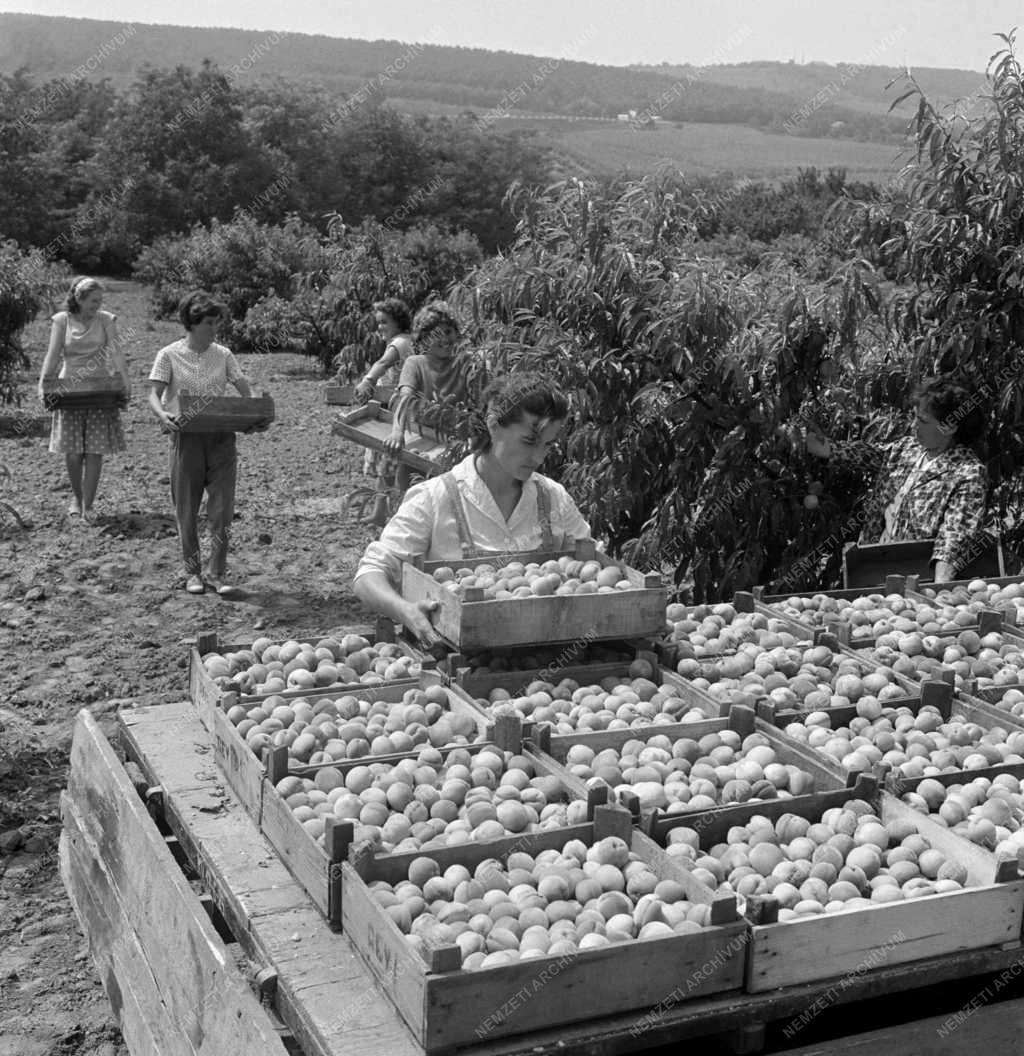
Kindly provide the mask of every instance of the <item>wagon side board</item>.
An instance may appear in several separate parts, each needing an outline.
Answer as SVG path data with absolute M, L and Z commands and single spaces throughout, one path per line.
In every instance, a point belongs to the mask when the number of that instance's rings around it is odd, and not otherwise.
M 92 717 L 83 710 L 76 723 L 68 788 L 61 799 L 63 825 L 61 871 L 110 999 L 134 1053 L 165 1056 L 237 1051 L 252 1056 L 286 1056 L 284 1047 L 155 828 L 120 763 Z

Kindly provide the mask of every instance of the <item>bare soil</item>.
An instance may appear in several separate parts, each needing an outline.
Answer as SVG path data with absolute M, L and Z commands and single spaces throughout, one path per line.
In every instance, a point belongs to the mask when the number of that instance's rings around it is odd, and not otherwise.
M 112 735 L 117 709 L 182 700 L 187 691 L 186 638 L 201 630 L 216 630 L 228 642 L 316 633 L 368 618 L 350 591 L 355 564 L 371 533 L 345 516 L 343 497 L 361 483 L 362 450 L 329 435 L 333 409 L 324 405 L 320 379 L 311 362 L 296 356 L 241 356 L 240 361 L 256 392 L 266 390 L 276 399 L 277 421 L 268 432 L 240 437 L 240 470 L 229 573 L 243 591 L 237 598 L 187 595 L 169 496 L 166 441 L 145 401 L 145 379 L 157 349 L 181 335 L 176 322 L 154 320 L 144 287 L 111 281 L 104 306 L 115 312 L 131 359 L 134 393 L 123 418 L 128 450 L 105 461 L 93 526 L 67 515 L 70 493 L 62 456 L 47 453 L 48 418 L 35 400 L 35 383 L 50 327 L 47 320 L 35 322 L 26 336 L 33 370 L 25 375 L 23 410 L 4 408 L 0 418 L 0 496 L 29 526 L 26 530 L 0 506 L 0 637 L 4 658 L 0 681 L 0 1056 L 125 1056 L 126 1051 L 58 874 L 59 795 L 66 778 L 73 721 L 81 708 L 90 708 Z

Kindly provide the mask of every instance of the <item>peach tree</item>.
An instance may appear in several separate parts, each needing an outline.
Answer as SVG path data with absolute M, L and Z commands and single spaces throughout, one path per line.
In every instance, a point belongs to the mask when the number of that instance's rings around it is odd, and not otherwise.
M 799 575 L 812 582 L 841 548 L 845 515 L 863 492 L 865 481 L 841 472 L 830 478 L 802 452 L 799 418 L 828 416 L 834 432 L 860 427 L 854 394 L 877 354 L 868 338 L 878 297 L 873 268 L 853 258 L 823 287 L 796 286 L 790 272 L 737 275 L 715 261 L 695 257 L 692 244 L 703 203 L 666 175 L 599 190 L 572 179 L 540 193 L 513 186 L 508 200 L 518 219 L 517 239 L 506 254 L 488 261 L 468 277 L 453 295 L 473 329 L 479 385 L 494 373 L 519 365 L 550 373 L 571 396 L 573 420 L 554 471 L 578 501 L 598 537 L 635 564 L 672 568 L 700 599 L 782 577 L 807 554 L 817 556 Z M 820 479 L 818 503 L 805 503 L 810 481 Z

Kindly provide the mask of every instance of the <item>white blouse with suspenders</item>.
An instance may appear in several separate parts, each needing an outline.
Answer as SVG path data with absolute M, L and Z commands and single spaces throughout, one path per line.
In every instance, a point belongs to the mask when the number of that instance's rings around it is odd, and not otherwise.
M 426 561 L 466 562 L 489 555 L 571 547 L 573 540 L 591 537 L 590 527 L 563 486 L 535 472 L 524 484 L 520 500 L 506 521 L 489 490 L 477 472 L 472 454 L 444 474 L 411 487 L 399 509 L 384 528 L 379 539 L 369 544 L 355 574 L 357 579 L 371 571 L 382 571 L 397 587 L 401 578 L 401 562 L 404 557 L 422 555 Z

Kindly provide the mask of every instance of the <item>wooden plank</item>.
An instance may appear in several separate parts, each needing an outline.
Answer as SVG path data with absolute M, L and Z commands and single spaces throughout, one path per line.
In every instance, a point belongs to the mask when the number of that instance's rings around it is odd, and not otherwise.
M 197 433 L 242 431 L 264 423 L 275 421 L 275 408 L 273 399 L 265 393 L 259 397 L 224 396 L 220 397 L 181 394 L 179 398 L 180 411 L 177 417 L 180 431 L 184 433 Z
M 1024 1051 L 1024 997 L 1011 1000 L 978 1005 L 970 1004 L 955 1012 L 940 1015 L 799 1047 L 776 1051 L 776 1056 L 912 1056 L 919 1053 L 923 1056 L 973 1056 L 977 1053 L 1010 1054 Z
M 261 1020 L 258 1003 L 239 977 L 229 955 L 158 833 L 120 764 L 89 712 L 83 710 L 76 721 L 66 804 L 70 825 L 72 817 L 93 858 L 101 865 L 111 892 L 159 981 L 171 1019 L 197 1052 L 239 1051 L 279 1056 L 283 1050 L 275 1034 Z
M 129 1052 L 134 1056 L 194 1056 L 194 1051 L 171 1018 L 160 992 L 160 985 L 131 925 L 124 915 L 100 862 L 90 854 L 88 842 L 72 811 L 68 811 L 62 794 L 63 829 L 59 845 L 59 866 L 61 877 L 80 926 L 88 941 L 90 953 Z
M 170 704 L 135 716 L 125 735 L 150 780 L 164 784 L 166 814 L 173 831 L 198 856 L 192 860 L 226 919 L 239 927 L 235 933 L 252 958 L 278 971 L 277 1000 L 279 1013 L 310 1056 L 423 1056 L 367 972 L 363 963 L 344 936 L 333 931 L 283 865 L 229 789 L 213 777 L 205 788 L 184 788 L 169 771 L 178 769 L 176 745 L 201 742 L 205 734 L 192 707 Z M 223 1053 L 242 1051 L 228 1047 Z M 122 723 L 130 713 L 120 713 Z

